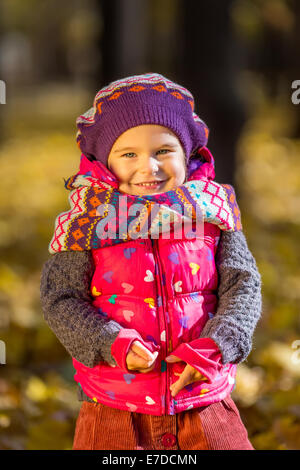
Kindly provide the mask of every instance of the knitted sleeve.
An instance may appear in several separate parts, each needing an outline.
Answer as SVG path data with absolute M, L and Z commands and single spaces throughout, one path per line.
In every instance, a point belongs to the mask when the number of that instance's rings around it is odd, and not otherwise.
M 152 352 L 158 349 L 152 342 L 144 340 L 140 334 L 134 329 L 125 328 L 115 321 L 107 319 L 98 314 L 98 309 L 92 305 L 93 298 L 90 294 L 90 286 L 95 267 L 91 251 L 70 251 L 53 254 L 46 262 L 43 267 L 40 286 L 42 306 L 45 320 L 64 347 L 74 359 L 88 367 L 93 367 L 104 361 L 113 366 L 118 366 L 128 373 L 126 358 L 129 348 L 136 339 Z
M 260 317 L 262 309 L 261 278 L 255 260 L 248 247 L 245 235 L 240 231 L 236 232 L 222 231 L 216 258 L 216 264 L 219 275 L 218 300 L 218 307 L 214 316 L 208 320 L 201 333 L 200 338 L 209 337 L 217 344 L 221 352 L 223 363 L 240 363 L 246 359 L 252 348 L 252 339 L 255 328 Z
M 45 263 L 43 267 L 40 286 L 41 300 L 45 320 L 54 333 L 71 356 L 88 367 L 93 367 L 101 361 L 105 361 L 114 366 L 116 362 L 111 353 L 111 346 L 122 328 L 119 324 L 112 320 L 108 321 L 97 313 L 97 309 L 92 304 L 92 299 L 89 292 L 90 284 L 94 270 L 94 264 L 91 253 L 87 251 L 81 252 L 63 252 L 54 254 Z

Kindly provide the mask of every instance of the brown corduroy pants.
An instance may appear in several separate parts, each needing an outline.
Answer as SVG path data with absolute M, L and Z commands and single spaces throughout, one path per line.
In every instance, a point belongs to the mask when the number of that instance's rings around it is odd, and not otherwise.
M 242 422 L 239 412 L 230 396 L 222 401 L 205 407 L 189 410 L 173 415 L 156 416 L 132 412 L 108 407 L 100 403 L 83 402 L 77 419 L 73 446 L 73 450 L 254 450 L 248 438 L 247 430 Z

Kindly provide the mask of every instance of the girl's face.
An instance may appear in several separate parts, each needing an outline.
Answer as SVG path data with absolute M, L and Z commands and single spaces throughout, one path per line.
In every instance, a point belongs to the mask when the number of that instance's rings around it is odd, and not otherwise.
M 163 126 L 147 124 L 131 128 L 121 134 L 114 144 L 109 154 L 108 161 L 108 167 L 115 175 L 119 181 L 119 190 L 125 193 L 135 195 L 150 195 L 165 192 L 176 188 L 180 185 L 184 183 L 186 176 L 186 162 L 184 150 L 177 136 L 169 129 Z

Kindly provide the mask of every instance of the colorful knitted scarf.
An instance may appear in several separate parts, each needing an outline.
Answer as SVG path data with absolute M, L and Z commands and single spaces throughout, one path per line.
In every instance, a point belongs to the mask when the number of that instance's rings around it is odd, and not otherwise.
M 188 223 L 189 233 L 185 234 L 187 238 L 194 238 L 199 235 L 199 231 L 195 230 L 195 224 L 207 222 L 215 224 L 222 230 L 235 231 L 242 230 L 240 211 L 236 201 L 234 188 L 230 185 L 215 183 L 214 160 L 207 147 L 203 147 L 198 152 L 198 159 L 190 159 L 188 181 L 173 190 L 158 194 L 147 196 L 138 196 L 121 193 L 118 189 L 119 184 L 117 178 L 100 161 L 91 161 L 82 153 L 79 172 L 65 181 L 65 187 L 71 191 L 69 197 L 70 209 L 58 215 L 55 222 L 55 231 L 48 248 L 51 254 L 62 251 L 81 251 L 95 249 L 140 238 L 158 238 L 162 234 L 166 237 L 172 238 L 177 229 Z

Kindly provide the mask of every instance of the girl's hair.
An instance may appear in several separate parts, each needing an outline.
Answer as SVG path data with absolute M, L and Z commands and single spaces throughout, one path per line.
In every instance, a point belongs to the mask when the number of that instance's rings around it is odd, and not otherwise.
M 186 176 L 186 180 L 184 181 L 187 181 L 191 174 L 195 171 L 202 166 L 202 164 L 206 162 L 206 161 L 205 157 L 197 152 L 197 150 L 193 152 L 189 159 L 187 167 Z
M 199 152 L 198 154 L 198 150 L 197 150 L 193 152 L 190 157 L 189 162 L 192 160 L 197 160 L 203 163 L 207 162 L 206 161 L 206 160 L 203 155 L 202 156 Z

